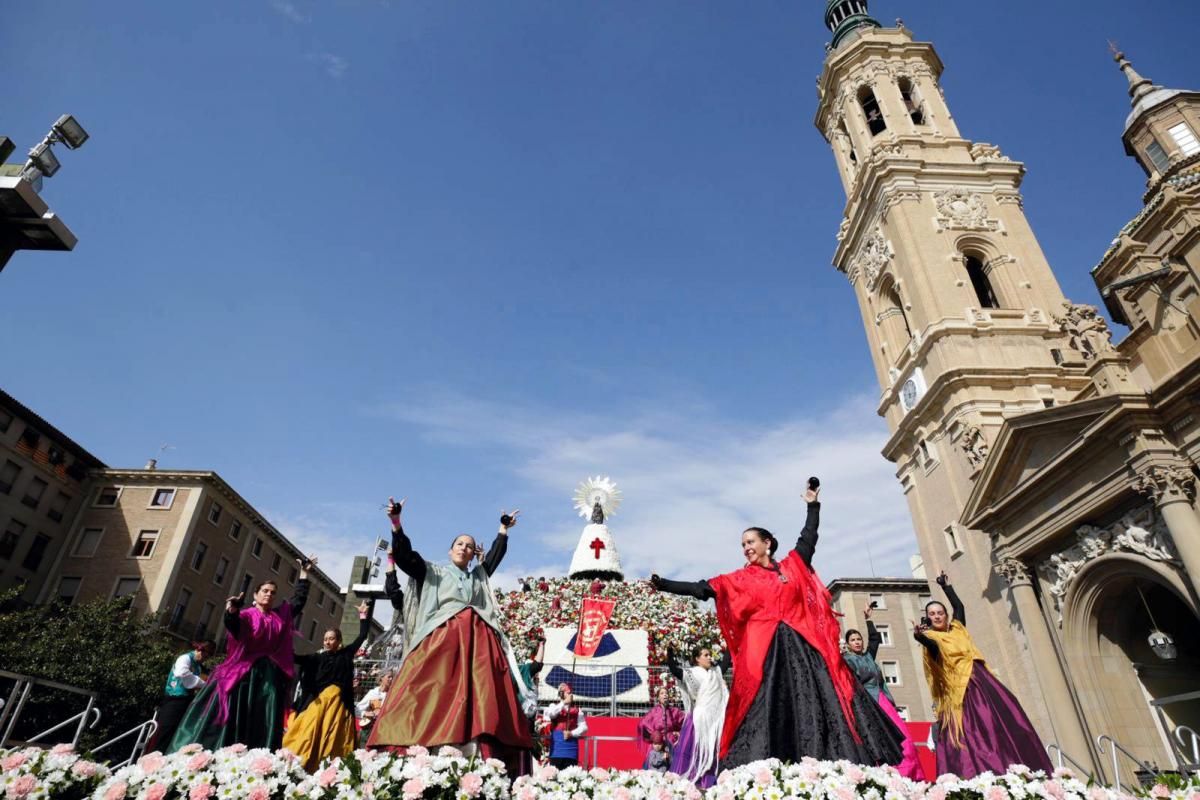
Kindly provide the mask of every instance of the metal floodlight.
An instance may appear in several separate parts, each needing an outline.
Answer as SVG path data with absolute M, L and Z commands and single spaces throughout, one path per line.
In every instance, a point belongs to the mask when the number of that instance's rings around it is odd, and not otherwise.
M 1177 648 L 1172 637 L 1170 635 L 1158 630 L 1152 630 L 1148 638 L 1148 641 L 1154 653 L 1161 659 L 1165 661 L 1171 661 L 1175 659 L 1177 655 Z
M 74 150 L 83 145 L 89 137 L 88 133 L 72 115 L 64 114 L 53 124 L 52 129 L 61 141 L 69 148 Z
M 390 540 L 383 538 L 379 538 L 376 545 L 375 550 L 382 550 L 386 551 L 391 545 Z
M 52 151 L 51 144 L 47 141 L 43 141 L 29 151 L 29 161 L 44 177 L 51 177 L 60 169 L 61 164 Z

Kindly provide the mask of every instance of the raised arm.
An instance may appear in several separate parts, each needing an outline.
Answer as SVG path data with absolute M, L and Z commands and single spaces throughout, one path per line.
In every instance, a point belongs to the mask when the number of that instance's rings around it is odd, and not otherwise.
M 489 577 L 497 570 L 507 550 L 508 536 L 509 530 L 517 524 L 517 518 L 519 514 L 519 508 L 510 514 L 502 512 L 496 539 L 493 542 L 491 547 L 487 552 L 483 560 L 483 567 Z
M 927 628 L 919 622 L 913 622 L 913 632 L 914 640 L 926 649 L 931 657 L 935 660 L 940 659 L 940 651 L 936 642 L 927 636 L 925 632 Z
M 814 554 L 819 534 L 818 530 L 820 518 L 820 501 L 810 500 L 807 504 L 807 513 L 805 525 L 801 532 L 794 549 L 807 566 L 811 566 L 811 561 Z M 807 493 L 816 496 L 815 492 L 811 490 Z
M 703 580 L 692 582 L 668 580 L 655 574 L 650 577 L 650 583 L 655 589 L 673 594 L 690 596 L 703 601 L 716 598 L 715 593 L 707 582 Z
M 240 618 L 240 614 L 243 602 L 244 592 L 242 592 L 237 595 L 227 598 L 224 616 L 224 624 L 227 631 L 234 639 L 239 639 L 241 631 Z
M 679 663 L 678 656 L 673 649 L 668 649 L 666 666 L 671 674 L 679 681 L 683 681 L 683 670 Z
M 384 587 L 386 595 L 394 609 L 399 610 L 403 610 L 404 593 L 400 587 L 398 579 L 396 575 L 395 562 L 391 561 L 388 569 L 385 574 L 385 582 Z M 393 558 L 390 553 L 389 559 Z
M 395 563 L 404 572 L 419 583 L 424 580 L 426 572 L 426 563 L 419 553 L 413 549 L 411 541 L 404 532 L 401 522 L 401 515 L 404 501 L 396 502 L 393 498 L 389 498 L 387 512 L 391 522 L 392 530 L 392 550 Z
M 309 593 L 310 585 L 305 568 L 302 566 L 297 582 L 295 586 L 293 595 L 289 603 L 291 607 L 293 618 L 299 617 L 305 607 Z
M 874 660 L 878 650 L 882 642 L 882 637 L 873 622 L 868 619 L 866 623 L 868 635 L 866 653 Z
M 371 606 L 367 601 L 362 601 L 358 607 L 358 611 L 360 622 L 360 627 L 359 632 L 355 639 L 350 643 L 342 648 L 340 652 L 344 653 L 355 654 L 365 641 L 369 633 L 371 620 L 370 616 Z
M 950 580 L 944 571 L 935 580 L 945 593 L 951 606 L 952 614 L 952 618 L 965 626 L 965 609 L 958 595 L 951 585 Z

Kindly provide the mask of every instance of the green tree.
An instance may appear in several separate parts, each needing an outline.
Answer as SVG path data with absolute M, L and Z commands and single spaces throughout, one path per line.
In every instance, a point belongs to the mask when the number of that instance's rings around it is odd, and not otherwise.
M 187 646 L 164 633 L 155 617 L 135 614 L 130 609 L 130 598 L 85 602 L 70 606 L 55 605 L 0 612 L 0 663 L 5 670 L 47 679 L 96 692 L 101 716 L 97 726 L 86 731 L 80 747 L 93 747 L 149 718 L 161 698 L 168 670 L 175 656 Z M 21 740 L 83 710 L 87 700 L 81 696 L 37 686 L 32 691 L 14 736 Z M 3 696 L 6 700 L 10 686 L 3 686 Z

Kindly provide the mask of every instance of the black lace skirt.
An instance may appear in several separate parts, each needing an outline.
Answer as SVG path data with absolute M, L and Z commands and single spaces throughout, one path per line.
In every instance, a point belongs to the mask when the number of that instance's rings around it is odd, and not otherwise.
M 770 757 L 795 762 L 806 756 L 824 760 L 844 759 L 863 765 L 899 764 L 903 757 L 903 735 L 857 680 L 852 706 L 861 742 L 856 742 L 843 712 L 830 675 L 820 653 L 791 628 L 782 622 L 776 631 L 764 665 L 764 679 L 751 706 L 733 738 L 727 757 L 720 762 L 723 769 Z

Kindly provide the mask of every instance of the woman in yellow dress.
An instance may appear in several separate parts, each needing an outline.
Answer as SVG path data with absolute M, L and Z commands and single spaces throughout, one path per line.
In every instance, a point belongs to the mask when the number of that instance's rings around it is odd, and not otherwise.
M 317 654 L 295 656 L 302 695 L 297 707 L 298 712 L 292 719 L 283 738 L 283 747 L 296 754 L 307 771 L 314 772 L 323 760 L 346 756 L 354 750 L 356 739 L 353 680 L 355 655 L 367 637 L 370 624 L 370 605 L 365 601 L 358 606 L 360 629 L 357 639 L 342 647 L 342 635 L 338 629 L 328 629 L 323 635 L 323 650 Z

